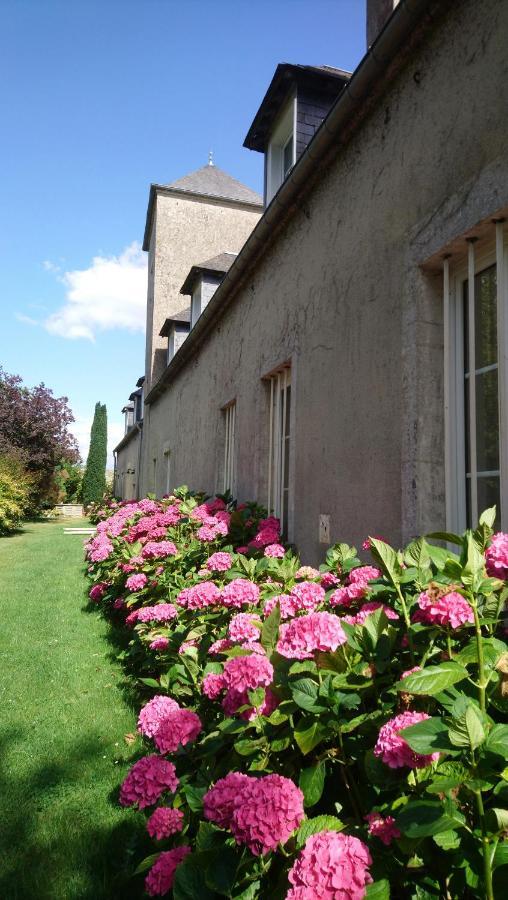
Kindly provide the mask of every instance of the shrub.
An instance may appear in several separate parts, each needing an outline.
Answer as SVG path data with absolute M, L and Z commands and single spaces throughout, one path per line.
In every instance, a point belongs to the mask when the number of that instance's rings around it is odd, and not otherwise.
M 21 464 L 15 457 L 5 455 L 0 457 L 0 535 L 9 533 L 19 528 L 28 507 L 31 488 L 31 480 Z
M 162 836 L 140 870 L 151 868 L 146 884 L 150 894 L 173 892 L 174 898 L 325 898 L 495 898 L 508 890 L 508 646 L 504 639 L 508 535 L 492 535 L 495 509 L 484 512 L 477 529 L 461 536 L 437 534 L 417 539 L 400 552 L 375 537 L 366 541 L 373 565 L 363 565 L 354 548 L 341 543 L 331 548 L 319 570 L 303 566 L 291 550 L 273 557 L 266 548 L 280 541 L 277 522 L 251 503 L 239 508 L 218 498 L 202 504 L 187 494 L 165 500 L 125 504 L 101 522 L 87 549 L 94 598 L 106 614 L 124 621 L 132 636 L 125 662 L 144 697 L 139 721 L 141 760 L 172 762 L 178 780 L 152 798 L 154 780 L 138 779 L 136 762 L 121 791 L 150 815 L 149 835 Z M 178 553 L 159 557 L 143 555 L 143 546 L 154 541 L 172 541 Z M 133 575 L 144 576 L 129 593 L 125 585 Z
M 94 417 L 91 429 L 90 445 L 82 483 L 82 495 L 83 503 L 87 506 L 91 503 L 98 503 L 105 493 L 106 485 L 106 479 L 105 474 L 107 458 L 107 413 L 105 404 L 97 403 L 95 407 Z

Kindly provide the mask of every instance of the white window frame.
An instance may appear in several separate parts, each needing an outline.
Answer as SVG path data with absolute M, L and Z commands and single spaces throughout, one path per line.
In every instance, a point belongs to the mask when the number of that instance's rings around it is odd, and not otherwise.
M 291 167 L 295 165 L 296 161 L 297 108 L 297 97 L 295 93 L 283 109 L 272 132 L 266 151 L 266 204 L 268 204 L 276 193 L 289 173 L 284 171 L 284 150 L 288 143 L 292 141 L 292 162 Z
M 291 365 L 288 363 L 267 377 L 270 385 L 269 410 L 268 482 L 267 501 L 268 514 L 279 518 L 281 525 L 281 533 L 287 537 L 289 529 L 289 518 L 291 487 L 290 473 L 293 431 L 291 409 L 291 394 L 287 395 L 291 388 Z M 289 442 L 288 467 L 286 471 L 286 455 L 284 451 L 286 442 Z M 284 496 L 287 492 L 287 521 L 284 515 Z M 287 412 L 287 406 L 289 402 L 289 416 Z M 289 421 L 289 430 L 286 429 Z
M 497 289 L 498 391 L 499 413 L 499 446 L 501 525 L 505 531 L 508 527 L 508 233 L 503 221 L 496 221 L 493 226 L 491 239 L 476 242 L 473 238 L 467 241 L 464 257 L 457 264 L 450 256 L 444 259 L 443 274 L 445 370 L 444 374 L 446 524 L 448 531 L 461 532 L 467 527 L 466 500 L 466 477 L 465 464 L 466 456 L 465 435 L 463 323 L 463 284 L 468 280 L 469 334 L 469 372 L 475 371 L 474 296 L 475 275 L 496 263 Z M 476 429 L 470 427 L 471 483 L 471 518 L 474 525 L 482 511 L 478 509 L 476 489 Z M 470 378 L 469 399 L 469 422 L 476 423 L 476 400 L 475 379 Z
M 225 436 L 224 443 L 223 488 L 225 494 L 228 490 L 234 498 L 236 495 L 236 401 L 234 400 L 222 409 L 224 417 Z
M 166 464 L 166 488 L 165 493 L 169 495 L 170 494 L 171 474 L 171 450 L 168 444 L 165 444 L 163 450 L 163 454 Z

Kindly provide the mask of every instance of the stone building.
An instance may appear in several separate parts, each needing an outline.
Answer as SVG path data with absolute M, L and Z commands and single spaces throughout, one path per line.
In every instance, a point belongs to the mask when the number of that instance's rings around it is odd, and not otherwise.
M 310 564 L 322 556 L 324 545 L 343 538 L 358 543 L 370 532 L 399 543 L 427 530 L 462 528 L 495 501 L 501 525 L 508 529 L 508 215 L 508 4 L 501 0 L 368 0 L 369 50 L 351 77 L 337 68 L 280 66 L 247 136 L 246 145 L 265 155 L 265 211 L 241 249 L 211 236 L 185 264 L 178 286 L 167 288 L 168 303 L 148 335 L 141 494 L 153 489 L 160 493 L 183 482 L 208 492 L 230 488 L 240 499 L 255 498 L 282 517 L 285 531 Z M 153 335 L 193 265 L 229 250 L 239 252 L 180 347 L 163 370 L 154 365 Z

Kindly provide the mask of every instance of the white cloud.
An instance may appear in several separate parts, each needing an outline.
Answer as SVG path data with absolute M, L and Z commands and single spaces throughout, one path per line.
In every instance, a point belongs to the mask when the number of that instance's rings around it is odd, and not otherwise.
M 37 320 L 31 317 L 21 313 L 15 313 L 15 318 L 22 323 L 34 326 L 41 324 Z
M 69 426 L 69 430 L 76 438 L 83 463 L 85 465 L 88 453 L 92 420 L 91 418 L 83 418 L 77 417 L 75 422 Z M 113 449 L 119 442 L 124 434 L 124 423 L 121 421 L 112 421 L 108 420 L 108 445 L 107 468 L 112 470 L 114 465 L 113 454 Z
M 44 325 L 49 332 L 70 339 L 85 338 L 93 341 L 97 332 L 115 329 L 126 329 L 133 332 L 142 332 L 145 328 L 147 276 L 147 259 L 138 242 L 134 242 L 118 256 L 95 256 L 90 266 L 83 270 L 67 271 L 57 277 L 66 287 L 66 300 L 64 305 L 45 320 Z M 46 261 L 43 266 L 56 274 L 57 267 Z
M 55 273 L 60 273 L 61 271 L 61 267 L 57 264 L 56 264 L 49 260 L 44 260 L 42 264 L 44 269 L 47 271 Z

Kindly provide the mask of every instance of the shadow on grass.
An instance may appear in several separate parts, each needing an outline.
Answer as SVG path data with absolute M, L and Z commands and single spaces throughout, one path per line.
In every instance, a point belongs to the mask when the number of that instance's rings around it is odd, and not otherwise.
M 96 819 L 92 800 L 89 807 L 84 807 L 80 797 L 86 796 L 88 774 L 92 770 L 95 758 L 100 765 L 102 751 L 100 740 L 91 735 L 68 748 L 65 759 L 58 759 L 34 769 L 29 776 L 21 777 L 0 769 L 0 795 L 3 805 L 0 834 L 0 897 L 4 900 L 132 900 L 142 895 L 142 876 L 131 877 L 138 861 L 154 849 L 148 839 L 141 816 L 131 811 L 118 812 L 117 789 L 109 793 L 107 783 L 99 801 L 110 819 L 114 808 L 124 819 L 109 827 L 101 822 L 101 808 L 97 809 Z M 23 741 L 23 731 L 12 729 L 0 743 L 0 761 L 5 759 L 6 745 Z
M 139 668 L 130 664 L 127 654 L 132 635 L 125 626 L 123 618 L 117 621 L 112 617 L 104 615 L 97 605 L 89 600 L 86 594 L 86 599 L 81 609 L 83 613 L 101 617 L 106 626 L 106 631 L 104 638 L 110 649 L 106 654 L 106 659 L 115 665 L 120 665 L 123 673 L 123 679 L 118 682 L 117 686 L 121 693 L 124 701 L 133 711 L 137 717 L 144 694 L 140 689 L 137 681 L 140 676 Z

